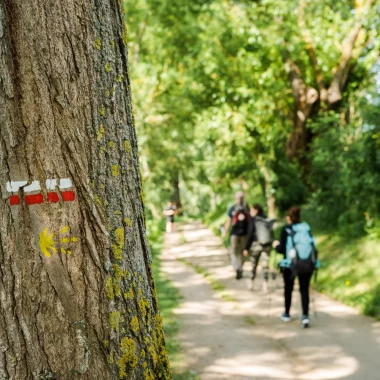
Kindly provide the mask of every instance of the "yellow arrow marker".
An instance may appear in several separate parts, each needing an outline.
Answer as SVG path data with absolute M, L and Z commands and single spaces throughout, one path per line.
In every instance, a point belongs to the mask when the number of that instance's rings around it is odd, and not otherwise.
M 72 237 L 64 237 L 61 239 L 61 243 L 63 244 L 76 243 L 78 240 L 78 238 L 74 236 Z M 60 232 L 63 234 L 71 231 L 69 226 L 66 226 L 62 228 Z M 61 248 L 61 253 L 67 254 L 70 255 L 72 254 L 72 251 L 64 248 Z
M 71 255 L 72 253 L 72 251 L 64 249 L 65 248 L 61 248 L 61 252 L 65 254 Z
M 62 243 L 67 244 L 71 242 L 77 242 L 78 240 L 78 238 L 76 237 L 71 237 L 73 238 L 64 237 L 66 238 L 62 238 L 61 241 Z
M 48 228 L 45 228 L 43 232 L 39 234 L 39 244 L 41 252 L 47 257 L 51 257 L 51 253 L 49 252 L 56 253 L 57 251 L 55 247 L 54 237 L 54 233 L 53 233 L 49 235 Z
M 65 233 L 69 231 L 70 229 L 70 227 L 68 226 L 66 226 L 62 228 L 60 232 L 63 233 Z

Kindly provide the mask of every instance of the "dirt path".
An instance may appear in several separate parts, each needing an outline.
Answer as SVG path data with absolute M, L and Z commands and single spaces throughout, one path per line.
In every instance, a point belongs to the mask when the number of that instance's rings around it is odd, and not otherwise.
M 297 380 L 327 380 L 331 379 L 380 380 L 380 323 L 360 315 L 355 310 L 320 295 L 315 295 L 315 305 L 311 312 L 318 311 L 317 318 L 312 318 L 312 328 L 305 330 L 300 329 L 300 313 L 299 296 L 295 291 L 293 300 L 292 313 L 294 320 L 287 325 L 278 320 L 283 310 L 281 278 L 271 282 L 269 295 L 265 295 L 259 290 L 252 292 L 248 290 L 247 285 L 251 263 L 245 263 L 245 279 L 236 281 L 228 259 L 226 249 L 222 247 L 220 239 L 198 223 L 192 223 L 181 227 L 181 231 L 167 236 L 163 256 L 163 270 L 168 273 L 175 286 L 179 289 L 183 299 L 182 306 L 176 312 L 181 323 L 180 340 L 186 356 L 189 369 L 196 371 L 202 380 L 284 379 Z M 228 297 L 222 295 L 221 283 L 228 290 Z M 201 268 L 208 271 L 208 278 L 199 273 Z

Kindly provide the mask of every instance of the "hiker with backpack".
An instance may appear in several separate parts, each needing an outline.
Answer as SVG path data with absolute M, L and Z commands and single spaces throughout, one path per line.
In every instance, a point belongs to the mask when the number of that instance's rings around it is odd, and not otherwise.
M 239 191 L 236 195 L 236 204 L 229 209 L 227 214 L 228 218 L 224 230 L 223 237 L 225 237 L 231 227 L 230 238 L 230 251 L 231 261 L 236 273 L 236 279 L 239 280 L 243 277 L 243 269 L 244 259 L 243 252 L 246 245 L 248 228 L 250 219 L 249 206 L 244 203 L 244 193 Z
M 301 222 L 301 209 L 298 207 L 293 207 L 288 211 L 287 220 L 288 224 L 282 229 L 280 236 L 280 241 L 274 241 L 273 246 L 278 253 L 284 254 L 284 259 L 280 261 L 280 267 L 282 271 L 284 280 L 285 313 L 281 316 L 281 321 L 288 322 L 291 320 L 290 311 L 295 278 L 298 277 L 302 306 L 303 316 L 302 314 L 301 324 L 303 328 L 308 328 L 310 323 L 309 316 L 309 291 L 310 281 L 313 273 L 319 266 L 315 241 L 311 233 L 309 225 L 305 222 Z
M 251 209 L 251 218 L 248 230 L 247 242 L 243 253 L 245 257 L 248 257 L 250 249 L 252 254 L 251 258 L 253 266 L 252 269 L 252 275 L 250 285 L 250 290 L 254 290 L 254 281 L 256 277 L 257 267 L 260 259 L 263 272 L 263 291 L 268 292 L 269 268 L 269 259 L 272 248 L 273 236 L 273 225 L 275 221 L 274 219 L 267 219 L 264 213 L 262 206 L 259 204 L 254 204 Z

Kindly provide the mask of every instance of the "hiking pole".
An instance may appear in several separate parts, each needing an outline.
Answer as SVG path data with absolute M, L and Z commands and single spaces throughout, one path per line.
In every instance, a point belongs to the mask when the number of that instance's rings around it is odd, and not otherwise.
M 266 280 L 264 275 L 264 281 L 267 281 L 268 303 L 269 303 L 268 310 L 268 317 L 272 316 L 271 315 L 272 297 L 270 285 L 270 279 L 271 275 L 270 264 L 271 253 L 272 251 L 269 252 L 268 262 L 267 273 L 266 272 L 267 278 Z
M 318 270 L 315 270 L 314 279 L 314 283 L 315 287 L 312 293 L 312 305 L 314 313 L 315 319 L 318 319 L 318 315 L 316 305 L 315 295 L 317 280 Z

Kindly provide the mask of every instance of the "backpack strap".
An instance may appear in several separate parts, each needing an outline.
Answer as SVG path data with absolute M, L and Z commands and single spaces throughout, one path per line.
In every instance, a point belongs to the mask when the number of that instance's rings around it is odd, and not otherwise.
M 296 233 L 293 229 L 291 225 L 290 228 L 288 231 L 289 231 L 289 235 L 291 238 L 292 244 L 294 249 L 296 249 L 295 240 L 294 242 L 294 237 Z

